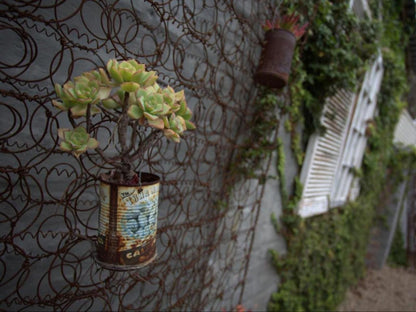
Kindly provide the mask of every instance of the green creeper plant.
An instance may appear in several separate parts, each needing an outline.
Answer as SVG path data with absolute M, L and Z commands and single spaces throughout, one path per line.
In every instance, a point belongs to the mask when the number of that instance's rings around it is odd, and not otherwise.
M 274 217 L 272 221 L 278 232 L 285 237 L 287 245 L 287 253 L 281 255 L 275 251 L 270 251 L 273 263 L 279 274 L 280 282 L 277 291 L 271 295 L 268 307 L 268 311 L 333 311 L 343 299 L 346 291 L 363 276 L 365 268 L 364 262 L 369 232 L 376 216 L 376 209 L 380 204 L 380 194 L 385 193 L 386 181 L 392 177 L 385 174 L 393 169 L 393 165 L 409 166 L 393 147 L 393 132 L 403 106 L 401 100 L 406 90 L 406 75 L 403 56 L 403 46 L 405 32 L 399 18 L 402 5 L 394 1 L 382 0 L 382 24 L 377 21 L 359 21 L 345 10 L 348 1 L 309 0 L 295 1 L 284 0 L 282 6 L 302 12 L 309 12 L 308 19 L 311 23 L 308 33 L 299 46 L 301 63 L 294 62 L 292 79 L 289 83 L 291 106 L 287 111 L 290 117 L 285 128 L 290 133 L 300 123 L 308 133 L 319 129 L 319 120 L 325 98 L 338 88 L 352 88 L 366 68 L 366 61 L 379 43 L 383 55 L 384 75 L 380 92 L 378 96 L 378 114 L 368 134 L 368 143 L 361 170 L 354 172 L 361 175 L 361 192 L 356 201 L 331 210 L 325 214 L 306 219 L 300 219 L 293 211 L 299 198 L 301 186 L 296 180 L 294 195 L 286 195 L 282 215 L 279 221 Z M 304 110 L 303 114 L 305 119 L 298 118 L 292 107 L 299 108 L 302 104 Z M 280 180 L 284 183 L 284 170 L 278 170 Z M 284 163 L 281 156 L 277 165 L 282 168 Z M 378 37 L 374 31 L 381 31 Z M 299 149 L 292 146 L 294 152 Z M 397 171 L 402 172 L 403 167 Z
M 177 92 L 169 86 L 164 89 L 158 85 L 156 71 L 146 71 L 145 65 L 134 60 L 120 61 L 112 59 L 108 61 L 106 69 L 102 68 L 86 72 L 63 85 L 55 84 L 55 90 L 59 99 L 52 101 L 53 105 L 63 111 L 68 111 L 68 117 L 74 129 L 65 128 L 57 130 L 61 140 L 60 149 L 66 152 L 70 152 L 78 158 L 89 150 L 94 150 L 102 159 L 106 163 L 114 168 L 112 175 L 116 182 L 127 183 L 136 179 L 136 175 L 132 169 L 133 162 L 141 158 L 153 139 L 161 132 L 169 140 L 180 142 L 181 135 L 187 130 L 192 130 L 196 128 L 194 123 L 190 121 L 192 113 L 186 102 L 184 90 Z M 114 125 L 110 140 L 116 147 L 117 155 L 108 155 L 99 147 L 98 132 L 101 123 L 108 121 Z M 118 134 L 118 140 L 114 139 L 114 134 Z

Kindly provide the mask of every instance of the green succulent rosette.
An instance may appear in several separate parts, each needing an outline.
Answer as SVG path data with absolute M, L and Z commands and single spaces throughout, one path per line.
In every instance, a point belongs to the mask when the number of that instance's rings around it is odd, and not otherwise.
M 148 125 L 152 127 L 160 130 L 164 128 L 164 123 L 163 118 L 170 113 L 170 106 L 165 103 L 163 95 L 160 91 L 160 87 L 156 84 L 156 85 L 142 89 L 130 95 L 129 100 L 129 105 L 128 114 L 130 118 L 139 120 L 140 124 L 145 124 L 147 120 Z
M 154 85 L 158 77 L 155 71 L 146 71 L 144 63 L 143 65 L 134 60 L 123 61 L 119 63 L 117 60 L 110 60 L 107 64 L 107 71 L 109 72 L 110 76 L 116 83 L 120 85 L 121 90 L 125 92 L 136 92 L 141 88 L 145 88 Z
M 70 110 L 73 117 L 75 118 L 87 115 L 88 106 L 90 106 L 90 112 L 93 116 L 101 111 L 96 105 L 101 101 L 109 97 L 112 87 L 108 85 L 109 79 L 104 71 L 90 71 L 74 78 L 74 81 L 69 81 L 62 86 L 59 84 L 55 84 L 55 89 L 56 93 L 61 100 L 62 101 L 52 100 L 53 105 L 60 109 L 65 111 Z
M 97 148 L 99 144 L 97 140 L 93 138 L 91 138 L 89 134 L 84 127 L 78 127 L 74 129 L 58 129 L 58 135 L 62 140 L 60 144 L 61 150 L 68 152 L 72 152 L 77 158 L 83 153 L 87 151 L 87 149 L 93 149 Z
M 145 124 L 147 122 L 148 125 L 156 129 L 163 130 L 164 135 L 168 138 L 176 142 L 180 142 L 180 135 L 186 130 L 191 130 L 195 129 L 195 125 L 189 120 L 192 116 L 192 112 L 187 106 L 184 92 L 182 91 L 176 93 L 170 86 L 165 89 L 160 88 L 156 83 L 153 86 L 138 90 L 137 92 L 130 94 L 128 114 L 130 118 L 139 120 L 140 124 Z

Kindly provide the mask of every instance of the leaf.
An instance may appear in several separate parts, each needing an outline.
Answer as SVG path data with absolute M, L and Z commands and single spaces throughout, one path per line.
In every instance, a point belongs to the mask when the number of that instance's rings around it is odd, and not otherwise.
M 143 110 L 137 105 L 131 105 L 128 109 L 128 116 L 133 119 L 139 119 L 143 117 Z
M 163 116 L 162 119 L 164 123 L 165 128 L 169 128 L 169 121 L 167 117 L 165 116 Z
M 116 60 L 114 58 L 107 63 L 107 70 L 109 73 L 112 79 L 118 83 L 122 83 L 123 81 L 122 77 L 118 70 L 118 64 Z
M 65 141 L 64 141 L 60 143 L 60 149 L 67 152 L 71 152 L 72 150 L 73 149 L 71 144 Z
M 145 119 L 152 120 L 152 121 L 158 119 L 159 117 L 155 115 L 145 112 L 144 111 L 144 116 L 147 118 Z
M 113 109 L 118 108 L 120 107 L 120 103 L 111 98 L 110 98 L 103 100 L 102 103 L 105 108 L 109 109 Z
M 67 108 L 62 102 L 56 100 L 52 100 L 52 104 L 59 109 L 64 110 L 62 111 L 66 111 L 68 110 L 68 106 Z
M 192 112 L 188 107 L 186 111 L 183 115 L 182 113 L 181 115 L 185 120 L 189 120 L 192 116 Z
M 70 131 L 70 129 L 66 128 L 59 128 L 58 130 L 58 134 L 59 138 L 64 139 L 65 139 L 65 132 Z
M 112 88 L 108 87 L 103 87 L 101 88 L 100 88 L 97 94 L 97 98 L 101 100 L 103 100 L 109 97 L 109 96 L 111 92 Z
M 154 128 L 159 129 L 161 130 L 164 129 L 164 121 L 160 118 L 158 118 L 154 120 L 148 120 L 149 127 L 150 126 Z
M 186 126 L 186 129 L 189 130 L 194 130 L 196 129 L 196 125 L 192 122 L 186 120 L 185 122 Z
M 108 86 L 111 85 L 111 82 L 107 74 L 103 68 L 99 68 L 99 73 L 101 82 Z
M 182 115 L 186 113 L 187 110 L 187 106 L 185 101 L 181 101 L 180 103 L 180 107 L 178 111 L 176 112 L 178 115 Z
M 55 86 L 55 91 L 58 96 L 58 97 L 62 98 L 62 86 L 60 84 L 56 83 L 55 82 L 54 88 Z
M 100 108 L 99 108 L 95 105 L 91 105 L 91 107 L 90 111 L 91 115 L 94 115 L 102 112 Z
M 120 86 L 123 91 L 128 92 L 135 92 L 140 89 L 140 84 L 139 84 L 135 82 L 123 82 Z
M 180 137 L 177 133 L 170 129 L 165 129 L 164 131 L 164 135 L 169 139 L 177 143 L 181 142 L 180 141 Z
M 87 145 L 85 145 L 73 151 L 73 153 L 77 158 L 82 154 L 87 151 Z
M 86 116 L 87 110 L 87 105 L 83 104 L 79 104 L 71 108 L 70 110 L 73 117 L 76 118 L 84 116 Z
M 93 149 L 97 148 L 99 144 L 99 142 L 94 138 L 90 138 L 88 141 L 87 146 L 88 148 Z

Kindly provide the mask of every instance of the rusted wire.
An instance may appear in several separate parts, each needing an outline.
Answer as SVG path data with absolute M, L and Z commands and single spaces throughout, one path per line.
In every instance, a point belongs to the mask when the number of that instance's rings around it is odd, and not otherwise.
M 228 308 L 239 303 L 242 297 L 262 190 L 233 185 L 227 170 L 234 152 L 246 130 L 245 126 L 251 117 L 251 108 L 256 92 L 252 79 L 260 51 L 261 23 L 268 15 L 268 1 L 199 0 L 125 1 L 95 0 L 19 1 L 5 0 L 0 5 L 0 45 L 2 49 L 0 60 L 0 146 L 1 152 L 0 175 L 0 309 L 17 309 L 70 311 L 151 310 L 199 310 Z M 136 168 L 160 175 L 162 181 L 158 225 L 157 260 L 145 268 L 128 272 L 115 272 L 100 267 L 93 258 L 93 246 L 97 235 L 98 203 L 97 176 L 110 168 L 98 161 L 98 154 L 91 153 L 78 160 L 58 149 L 57 129 L 66 125 L 66 116 L 53 107 L 54 83 L 63 83 L 84 71 L 103 66 L 110 58 L 125 59 L 134 58 L 159 74 L 161 84 L 185 89 L 187 100 L 193 112 L 197 130 L 188 134 L 178 146 L 158 137 Z M 112 123 L 104 119 L 97 129 L 102 137 L 109 137 Z M 234 186 L 233 193 L 227 190 Z

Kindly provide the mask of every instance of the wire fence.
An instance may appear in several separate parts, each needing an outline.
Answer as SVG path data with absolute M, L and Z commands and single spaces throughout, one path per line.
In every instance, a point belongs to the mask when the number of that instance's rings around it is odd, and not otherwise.
M 0 5 L 0 149 L 0 307 L 7 310 L 107 311 L 112 310 L 212 310 L 229 309 L 242 301 L 263 186 L 236 183 L 229 171 L 230 162 L 245 133 L 256 91 L 251 77 L 258 61 L 262 36 L 260 23 L 271 9 L 266 1 L 245 0 L 241 1 L 206 0 L 118 1 L 104 0 L 51 1 L 41 0 L 17 1 L 5 0 Z M 162 177 L 157 238 L 157 259 L 145 268 L 124 272 L 106 270 L 96 263 L 93 256 L 98 224 L 98 175 L 109 169 L 97 162 L 97 155 L 91 153 L 78 159 L 59 150 L 57 128 L 66 126 L 66 115 L 52 106 L 51 100 L 55 98 L 53 83 L 63 83 L 85 71 L 104 66 L 110 58 L 125 59 L 133 58 L 158 72 L 160 84 L 185 89 L 188 104 L 193 111 L 197 130 L 188 133 L 179 145 L 158 138 L 142 160 L 136 163 L 136 170 L 152 172 Z M 103 132 L 109 134 L 110 126 L 103 124 Z

